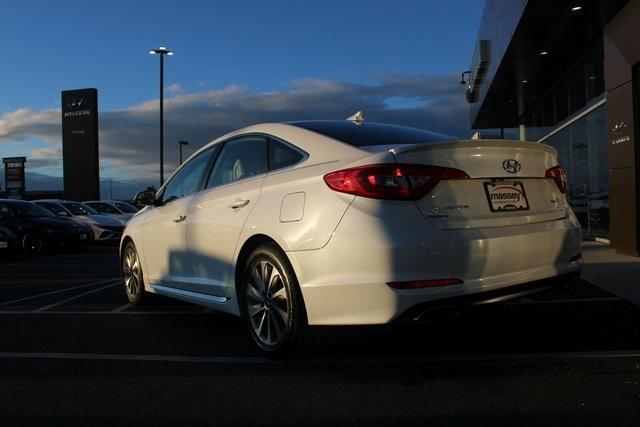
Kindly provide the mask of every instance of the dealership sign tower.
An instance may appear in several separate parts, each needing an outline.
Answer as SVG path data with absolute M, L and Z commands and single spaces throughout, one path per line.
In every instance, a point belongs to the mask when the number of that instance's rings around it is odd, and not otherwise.
M 62 114 L 63 162 L 64 186 L 64 198 L 72 200 L 93 200 L 99 198 L 99 160 L 98 127 L 98 104 L 97 89 L 93 88 L 61 91 Z
M 25 167 L 26 157 L 9 157 L 2 159 L 4 164 L 5 172 L 5 176 L 6 198 L 13 198 L 22 199 L 25 194 Z

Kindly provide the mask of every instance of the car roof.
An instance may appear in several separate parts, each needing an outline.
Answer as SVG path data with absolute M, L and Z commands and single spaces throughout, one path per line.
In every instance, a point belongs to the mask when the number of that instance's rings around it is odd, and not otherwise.
M 201 152 L 214 145 L 236 137 L 254 134 L 266 134 L 290 143 L 314 157 L 314 161 L 320 163 L 336 158 L 334 157 L 344 158 L 360 156 L 363 151 L 339 142 L 328 137 L 288 123 L 261 123 L 242 128 L 223 135 L 213 140 L 192 154 L 184 163 L 196 156 Z M 331 149 L 326 149 L 327 145 L 331 145 Z
M 62 203 L 82 203 L 84 202 L 73 201 L 75 200 L 56 199 L 39 199 L 34 201 L 35 202 L 43 202 Z
M 381 145 L 398 145 L 419 144 L 448 141 L 457 139 L 451 136 L 412 127 L 374 122 L 354 122 L 346 120 L 314 120 L 312 121 L 303 121 L 289 122 L 288 124 L 312 131 L 329 137 L 350 145 L 358 147 L 363 147 Z
M 18 199 L 0 199 L 0 202 L 7 203 L 24 204 L 33 203 L 33 201 L 30 201 Z
M 339 126 L 347 126 L 358 127 L 355 123 L 345 120 L 328 120 L 326 121 L 307 121 L 272 123 L 261 123 L 245 127 L 223 135 L 211 141 L 193 153 L 184 161 L 183 165 L 212 146 L 236 137 L 254 134 L 265 134 L 292 144 L 299 149 L 307 153 L 312 164 L 320 164 L 338 159 L 345 160 L 361 158 L 368 150 L 364 147 L 349 144 L 337 138 L 303 127 L 301 123 L 316 123 L 335 124 Z M 161 191 L 180 168 L 177 168 L 159 189 Z M 395 126 L 371 122 L 372 126 Z M 442 135 L 445 139 L 438 139 L 441 141 L 455 138 Z M 410 130 L 419 131 L 419 129 L 403 127 Z M 306 162 L 307 166 L 311 164 Z

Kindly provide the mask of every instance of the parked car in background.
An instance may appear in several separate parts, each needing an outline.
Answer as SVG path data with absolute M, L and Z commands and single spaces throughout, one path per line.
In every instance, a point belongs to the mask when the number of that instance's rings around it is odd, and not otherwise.
M 0 254 L 5 253 L 14 249 L 17 247 L 17 238 L 15 234 L 9 229 L 3 226 L 0 226 Z
M 64 246 L 71 247 L 82 246 L 90 243 L 92 237 L 90 229 L 80 224 L 60 219 L 47 210 L 31 202 L 18 200 L 0 200 L 0 226 L 8 228 L 15 236 L 17 246 L 27 253 L 32 254 L 38 254 L 47 248 L 60 247 Z
M 35 203 L 62 219 L 69 219 L 80 224 L 90 227 L 93 233 L 93 241 L 115 241 L 119 240 L 125 225 L 124 221 L 100 214 L 92 208 L 79 202 L 53 199 L 37 200 Z
M 87 201 L 82 203 L 92 208 L 101 214 L 125 221 L 126 222 L 140 209 L 126 202 L 113 200 L 102 200 L 98 201 Z
M 540 143 L 500 140 L 458 140 L 418 129 L 375 123 L 353 123 L 349 121 L 311 121 L 256 125 L 230 133 L 203 147 L 182 164 L 158 191 L 148 208 L 129 221 L 120 247 L 124 291 L 132 304 L 142 300 L 145 290 L 242 316 L 256 346 L 271 355 L 311 350 L 319 332 L 313 325 L 356 325 L 425 320 L 437 309 L 456 314 L 458 306 L 507 300 L 554 287 L 573 284 L 582 269 L 580 226 L 566 199 L 566 178 L 555 149 Z

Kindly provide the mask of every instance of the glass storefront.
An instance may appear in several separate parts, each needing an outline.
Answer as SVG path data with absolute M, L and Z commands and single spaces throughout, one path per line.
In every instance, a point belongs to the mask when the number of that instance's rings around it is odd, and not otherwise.
M 570 203 L 581 223 L 586 237 L 609 237 L 609 183 L 607 153 L 607 138 L 606 103 L 588 113 L 561 130 L 542 141 L 554 147 L 558 150 L 560 162 L 566 170 L 569 183 L 567 196 Z
M 604 73 L 603 68 L 604 58 L 603 43 L 602 39 L 598 39 L 568 70 L 551 89 L 547 92 L 525 112 L 520 121 L 525 128 L 525 140 L 538 141 L 582 111 L 599 102 L 604 96 Z
M 583 227 L 584 237 L 609 237 L 609 190 L 607 148 L 607 131 L 603 68 L 604 59 L 602 39 L 598 39 L 548 92 L 537 101 L 521 118 L 524 140 L 539 141 L 555 147 L 559 151 L 560 162 L 567 172 L 569 183 L 568 198 Z

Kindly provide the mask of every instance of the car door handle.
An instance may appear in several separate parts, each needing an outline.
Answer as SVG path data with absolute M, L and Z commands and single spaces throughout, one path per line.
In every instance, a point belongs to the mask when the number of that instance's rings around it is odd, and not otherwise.
M 229 205 L 230 208 L 235 209 L 243 208 L 249 204 L 250 200 L 241 199 L 237 199 Z
M 173 221 L 177 223 L 184 221 L 186 219 L 186 215 L 180 215 L 174 218 L 173 217 Z

